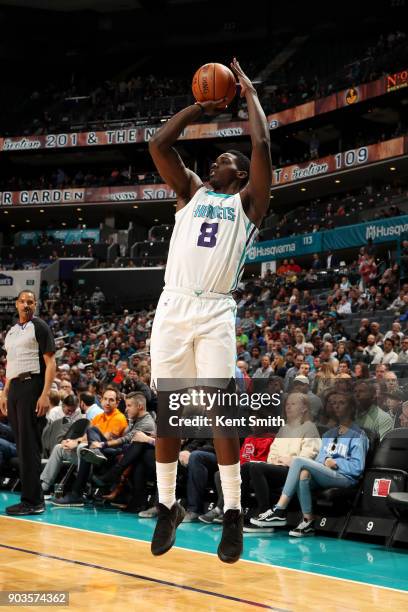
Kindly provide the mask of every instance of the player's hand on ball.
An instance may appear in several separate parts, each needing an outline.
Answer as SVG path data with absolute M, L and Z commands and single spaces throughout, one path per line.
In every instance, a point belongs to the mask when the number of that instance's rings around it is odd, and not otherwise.
M 199 102 L 199 105 L 203 107 L 205 115 L 215 115 L 221 112 L 227 108 L 226 98 L 220 98 L 222 99 L 207 101 Z
M 240 97 L 244 97 L 248 92 L 252 92 L 256 93 L 256 89 L 249 78 L 244 72 L 241 67 L 237 59 L 234 57 L 230 65 L 232 70 L 238 79 L 241 88 Z

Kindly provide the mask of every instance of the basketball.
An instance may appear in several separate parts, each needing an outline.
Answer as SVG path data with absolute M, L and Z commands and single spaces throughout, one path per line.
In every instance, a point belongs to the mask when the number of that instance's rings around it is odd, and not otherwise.
M 192 90 L 196 101 L 201 102 L 226 98 L 226 104 L 229 105 L 232 101 L 236 94 L 236 80 L 232 71 L 225 65 L 218 63 L 207 63 L 199 68 L 194 75 L 192 83 Z

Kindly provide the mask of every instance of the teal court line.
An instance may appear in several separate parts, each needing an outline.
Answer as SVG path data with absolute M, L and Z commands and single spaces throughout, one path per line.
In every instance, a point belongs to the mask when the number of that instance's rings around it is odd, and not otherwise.
M 252 562 L 350 581 L 408 592 L 408 551 L 397 549 L 388 549 L 380 545 L 368 543 L 348 541 L 318 536 L 301 539 L 289 538 L 286 531 L 278 530 L 273 534 L 266 534 L 262 536 L 249 534 L 245 536 L 243 559 Z M 107 508 L 99 509 L 91 506 L 83 508 L 59 508 L 48 504 L 46 512 L 41 515 L 23 518 L 32 522 L 78 529 L 109 536 L 115 536 L 150 542 L 155 524 L 155 520 L 139 519 L 134 515 Z M 207 554 L 215 554 L 221 534 L 221 526 L 206 525 L 199 523 L 181 524 L 177 532 L 177 547 Z M 0 514 L 4 515 L 5 507 L 19 500 L 19 495 L 0 491 Z

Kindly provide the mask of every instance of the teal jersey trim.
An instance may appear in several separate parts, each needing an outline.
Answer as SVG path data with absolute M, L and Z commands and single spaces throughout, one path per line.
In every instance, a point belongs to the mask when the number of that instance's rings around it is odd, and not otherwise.
M 249 246 L 248 243 L 248 239 L 254 226 L 254 224 L 253 223 L 249 221 L 246 227 L 246 244 L 244 247 L 239 263 L 237 268 L 237 272 L 235 277 L 234 282 L 230 290 L 230 291 L 234 291 L 239 281 L 239 277 L 245 256 Z
M 224 198 L 228 198 L 235 197 L 233 196 L 237 194 L 228 194 L 218 193 L 208 190 L 207 189 L 207 194 L 218 197 Z

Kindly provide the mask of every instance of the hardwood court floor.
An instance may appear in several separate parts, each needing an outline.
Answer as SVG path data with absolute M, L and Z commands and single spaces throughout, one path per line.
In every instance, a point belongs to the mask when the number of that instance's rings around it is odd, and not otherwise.
M 313 547 L 330 546 L 332 540 L 312 538 L 293 545 L 285 543 L 289 538 L 245 538 L 246 559 L 232 566 L 223 565 L 214 554 L 177 547 L 161 558 L 151 557 L 148 541 L 138 540 L 141 522 L 133 516 L 127 516 L 134 528 L 134 538 L 115 535 L 115 520 L 120 521 L 116 514 L 95 513 L 93 509 L 77 510 L 59 509 L 30 521 L 0 516 L 0 590 L 53 590 L 70 591 L 70 610 L 114 610 L 147 607 L 154 610 L 189 611 L 195 608 L 216 611 L 268 609 L 278 611 L 321 610 L 337 612 L 348 610 L 400 610 L 408 608 L 408 592 L 366 584 L 331 576 L 327 565 L 323 576 L 321 558 L 317 554 L 313 560 Z M 359 559 L 363 577 L 363 559 L 372 566 L 372 583 L 378 583 L 387 566 L 390 574 L 399 574 L 403 588 L 407 588 L 407 555 L 394 550 L 376 566 L 380 550 L 372 549 L 368 556 L 356 557 L 352 554 L 354 542 L 341 542 L 341 551 L 345 564 L 356 565 Z M 319 566 L 316 573 L 274 565 L 270 549 L 278 551 L 287 544 L 305 567 Z M 93 520 L 94 528 L 104 528 L 111 534 L 52 524 L 47 521 L 64 516 L 77 517 L 78 527 Z M 207 548 L 205 533 L 198 525 L 181 526 L 180 536 L 185 530 L 195 547 Z M 148 540 L 154 521 L 143 521 Z M 248 560 L 250 550 L 259 552 L 257 562 Z M 216 538 L 211 538 L 213 551 Z

